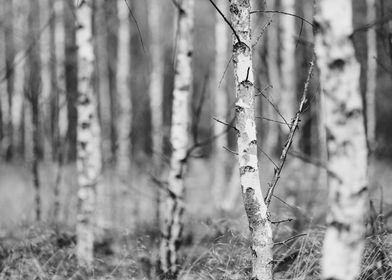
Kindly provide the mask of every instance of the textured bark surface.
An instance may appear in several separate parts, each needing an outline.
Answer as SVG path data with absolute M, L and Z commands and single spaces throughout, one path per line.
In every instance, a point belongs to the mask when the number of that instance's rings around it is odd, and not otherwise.
M 117 128 L 118 138 L 117 165 L 117 169 L 123 180 L 129 177 L 129 173 L 131 169 L 131 142 L 132 106 L 131 98 L 130 75 L 130 51 L 131 29 L 130 31 L 129 12 L 126 3 L 122 0 L 117 0 L 119 24 L 118 35 L 118 55 L 119 57 L 117 65 L 117 79 L 118 109 L 117 113 L 118 119 L 118 130 Z
M 250 4 L 249 0 L 230 0 L 231 21 L 236 33 L 240 40 L 235 36 L 233 38 L 233 52 L 234 72 L 236 95 L 235 109 L 236 113 L 236 126 L 238 134 L 238 155 L 242 195 L 246 213 L 248 218 L 251 235 L 252 265 L 252 272 L 251 279 L 272 279 L 272 248 L 273 244 L 271 226 L 267 216 L 267 209 L 261 191 L 258 166 L 256 130 L 254 113 L 255 101 L 254 90 L 253 86 L 254 80 L 252 64 L 252 51 L 250 21 Z
M 356 60 L 351 36 L 353 31 L 352 26 L 352 8 L 351 0 L 323 0 L 318 2 L 315 18 L 317 29 L 315 39 L 315 47 L 320 74 L 320 80 L 325 100 L 325 121 L 327 136 L 328 162 L 328 168 L 335 175 L 329 177 L 330 207 L 327 221 L 328 226 L 324 242 L 322 264 L 322 279 L 340 279 L 345 280 L 356 279 L 360 271 L 361 258 L 364 245 L 365 221 L 368 197 L 367 184 L 367 150 L 362 105 L 359 82 L 360 66 Z
M 91 268 L 93 260 L 94 227 L 95 222 L 94 218 L 96 199 L 96 188 L 101 172 L 101 162 L 100 129 L 97 116 L 95 93 L 94 95 L 92 81 L 94 69 L 94 54 L 92 40 L 92 4 L 93 0 L 80 2 L 75 0 L 76 8 L 76 18 L 78 26 L 76 42 L 78 47 L 78 106 L 77 141 L 77 160 L 78 182 L 79 186 L 78 195 L 79 205 L 76 230 L 77 240 L 76 252 L 79 264 L 88 268 Z
M 225 77 L 223 77 L 229 58 L 229 40 L 227 24 L 218 12 L 216 12 L 215 31 L 215 68 L 212 88 L 213 104 L 213 113 L 216 118 L 226 122 L 228 107 L 228 98 L 227 83 Z M 216 206 L 222 209 L 222 199 L 223 191 L 227 191 L 225 188 L 227 181 L 226 166 L 228 161 L 227 154 L 223 147 L 228 147 L 228 140 L 226 132 L 225 134 L 226 127 L 217 121 L 213 121 L 213 135 L 219 135 L 213 143 L 214 154 L 213 159 L 213 179 L 212 190 Z M 227 1 L 221 0 L 216 2 L 223 14 L 227 14 L 228 8 Z
M 171 138 L 170 139 L 172 150 L 168 183 L 168 194 L 165 200 L 164 220 L 163 224 L 160 257 L 160 264 L 164 279 L 176 278 L 179 271 L 178 262 L 178 249 L 181 243 L 183 225 L 183 221 L 185 186 L 185 176 L 187 165 L 187 154 L 189 138 L 190 106 L 190 100 L 192 84 L 192 68 L 191 66 L 193 54 L 193 34 L 194 16 L 193 12 L 194 0 L 184 0 L 179 11 L 178 25 L 176 66 L 175 70 L 173 100 L 172 117 Z
M 371 151 L 375 149 L 376 141 L 376 91 L 377 69 L 377 41 L 376 32 L 375 28 L 371 28 L 367 30 L 367 76 L 366 99 L 366 107 L 367 137 L 369 146 Z M 376 19 L 376 13 L 375 0 L 366 0 L 367 8 L 367 22 L 374 22 Z

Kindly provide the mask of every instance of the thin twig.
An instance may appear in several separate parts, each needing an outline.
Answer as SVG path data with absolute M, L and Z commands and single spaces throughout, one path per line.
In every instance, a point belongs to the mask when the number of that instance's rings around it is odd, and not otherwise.
M 298 110 L 295 117 L 292 121 L 290 127 L 289 135 L 280 157 L 280 163 L 278 168 L 275 168 L 274 176 L 269 186 L 265 200 L 267 207 L 269 207 L 273 194 L 280 177 L 281 172 L 285 164 L 287 155 L 293 141 L 294 136 L 299 124 L 301 115 L 302 115 L 303 111 L 308 100 L 308 90 L 313 71 L 314 67 L 314 57 L 310 63 L 310 65 L 307 78 L 305 83 L 303 92 Z
M 295 14 L 285 12 L 281 11 L 273 10 L 254 10 L 256 11 L 251 11 L 250 14 L 261 13 L 274 13 L 281 14 L 294 17 L 300 19 L 304 22 L 308 23 L 310 25 L 314 28 L 314 27 L 313 23 L 309 21 L 302 17 Z
M 269 118 L 258 116 L 257 116 L 254 118 L 265 120 L 271 122 L 277 123 L 282 125 L 286 125 L 286 123 L 281 121 L 276 120 Z
M 258 91 L 258 94 L 254 95 L 256 96 L 260 95 L 267 100 L 276 112 L 282 119 L 290 130 L 290 126 L 289 124 L 284 117 L 280 112 L 278 108 L 264 93 L 259 89 L 255 86 L 253 84 L 254 88 Z M 272 89 L 272 86 L 271 87 Z
M 303 236 L 307 236 L 309 234 L 307 233 L 303 233 L 301 234 L 300 234 L 290 237 L 289 238 L 285 240 L 280 242 L 276 242 L 273 244 L 274 246 L 277 245 L 286 245 L 286 243 L 292 240 Z
M 238 132 L 238 130 L 233 124 L 232 125 L 233 121 L 231 123 L 227 123 L 218 119 L 214 117 L 212 117 L 213 119 L 219 123 L 220 123 L 228 127 L 233 129 Z
M 276 168 L 278 168 L 277 164 L 275 163 L 271 157 L 258 146 L 257 147 L 269 160 L 275 167 Z
M 223 147 L 224 149 L 233 154 L 238 156 L 238 152 L 236 152 L 224 146 Z
M 287 218 L 287 219 L 276 221 L 270 221 L 271 224 L 279 224 L 287 222 L 290 222 L 294 220 L 294 218 Z
M 240 38 L 236 32 L 234 28 L 230 22 L 222 12 L 212 0 L 209 0 L 209 1 L 214 7 L 221 16 L 229 26 L 233 32 L 236 37 L 238 41 L 238 43 L 242 43 L 242 42 Z
M 133 20 L 135 23 L 138 33 L 142 47 L 144 54 L 146 54 L 146 52 L 143 39 L 139 25 L 133 12 L 128 2 L 128 0 L 124 0 L 125 3 L 129 11 L 130 16 Z

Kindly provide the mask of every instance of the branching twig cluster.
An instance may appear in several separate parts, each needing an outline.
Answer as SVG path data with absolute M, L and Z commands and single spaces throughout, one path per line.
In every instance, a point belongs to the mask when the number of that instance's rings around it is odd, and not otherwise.
M 279 179 L 280 175 L 285 163 L 287 155 L 292 144 L 294 136 L 299 124 L 301 116 L 304 111 L 306 105 L 308 101 L 308 90 L 313 71 L 314 67 L 314 58 L 310 63 L 310 65 L 307 78 L 305 83 L 303 92 L 300 103 L 299 108 L 294 119 L 292 120 L 288 137 L 283 149 L 280 157 L 280 161 L 279 166 L 275 168 L 274 172 L 274 176 L 269 186 L 265 200 L 267 207 L 269 206 L 275 189 Z

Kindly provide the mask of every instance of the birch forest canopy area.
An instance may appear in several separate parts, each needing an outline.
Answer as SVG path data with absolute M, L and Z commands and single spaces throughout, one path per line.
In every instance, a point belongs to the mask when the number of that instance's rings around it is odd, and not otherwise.
M 392 279 L 392 133 L 392 1 L 381 0 L 51 0 L 0 0 L 0 279 L 158 279 L 162 280 L 227 279 L 271 280 L 276 279 L 373 280 Z

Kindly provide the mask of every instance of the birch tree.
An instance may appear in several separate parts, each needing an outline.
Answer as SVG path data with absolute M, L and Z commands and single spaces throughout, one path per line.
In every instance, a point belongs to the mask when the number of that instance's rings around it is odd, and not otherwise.
M 65 35 L 65 82 L 67 102 L 67 121 L 68 125 L 67 130 L 67 143 L 66 148 L 67 156 L 67 160 L 72 161 L 76 159 L 77 133 L 77 110 L 76 106 L 78 97 L 77 84 L 77 54 L 76 39 L 75 12 L 75 6 L 74 1 L 63 0 Z
M 25 95 L 29 102 L 31 107 L 31 114 L 30 125 L 32 128 L 32 133 L 33 153 L 32 164 L 33 184 L 35 191 L 35 214 L 37 222 L 41 220 L 41 209 L 40 180 L 38 166 L 39 168 L 39 161 L 42 156 L 41 128 L 40 104 L 41 97 L 40 93 L 41 87 L 41 78 L 40 76 L 41 72 L 40 49 L 38 45 L 34 45 L 36 46 L 30 50 L 27 56 L 26 71 L 27 88 L 25 88 Z M 38 0 L 29 1 L 28 26 L 28 31 L 27 42 L 30 44 L 35 41 L 39 33 L 39 4 Z
M 79 264 L 88 268 L 92 268 L 93 256 L 94 230 L 94 217 L 96 201 L 96 187 L 100 176 L 101 170 L 100 129 L 97 116 L 96 101 L 96 96 L 93 90 L 93 85 L 92 80 L 94 72 L 94 63 L 95 59 L 92 41 L 92 10 L 93 0 L 86 0 L 82 2 L 75 0 L 77 27 L 76 41 L 78 48 L 78 100 L 77 107 L 78 111 L 77 134 L 77 161 L 78 181 L 79 187 L 78 194 L 79 206 L 78 210 L 76 231 L 77 235 L 77 242 L 76 251 Z
M 194 13 L 193 8 L 194 4 L 194 0 L 184 0 L 179 8 L 176 63 L 175 70 L 172 112 L 172 121 L 170 141 L 172 150 L 167 190 L 167 195 L 165 199 L 164 220 L 163 224 L 160 257 L 160 267 L 163 273 L 163 279 L 175 279 L 179 273 L 178 262 L 178 249 L 181 242 L 183 223 L 184 202 L 185 188 L 185 175 L 187 167 L 187 155 L 189 139 L 190 105 L 191 90 L 193 77 L 192 76 L 193 38 Z
M 240 174 L 240 181 L 245 209 L 248 219 L 251 236 L 252 268 L 251 279 L 272 279 L 272 260 L 273 262 L 272 249 L 273 243 L 271 225 L 267 215 L 267 208 L 264 201 L 261 190 L 258 166 L 256 128 L 254 110 L 255 106 L 254 81 L 252 62 L 252 49 L 250 23 L 250 11 L 251 9 L 249 0 L 230 0 L 230 8 L 232 25 L 235 31 L 233 38 L 233 57 L 236 100 L 235 104 L 238 154 L 238 158 Z
M 3 117 L 4 122 L 6 129 L 7 141 L 5 149 L 6 149 L 6 160 L 11 160 L 13 156 L 14 148 L 14 137 L 13 114 L 12 116 L 13 109 L 13 105 L 15 82 L 14 68 L 13 66 L 15 54 L 14 33 L 14 26 L 13 21 L 14 17 L 13 0 L 9 0 L 2 3 L 4 11 L 3 18 L 5 50 L 5 66 L 6 74 L 5 72 L 6 82 L 6 93 L 2 93 L 7 96 L 6 101 L 5 108 L 8 108 L 2 113 L 7 113 Z
M 376 91 L 377 67 L 377 42 L 376 31 L 374 27 L 367 29 L 367 70 L 366 105 L 366 111 L 367 135 L 369 146 L 371 150 L 375 148 L 376 140 L 376 97 L 375 99 Z M 376 13 L 375 0 L 366 0 L 367 8 L 366 14 L 368 23 L 376 21 Z
M 151 118 L 152 149 L 153 153 L 153 167 L 157 170 L 158 176 L 161 171 L 161 155 L 163 152 L 163 94 L 163 58 L 160 33 L 161 34 L 161 15 L 159 3 L 159 0 L 148 0 L 148 20 L 150 35 L 150 48 L 151 66 L 150 73 L 149 94 Z M 159 224 L 160 220 L 160 191 L 156 190 L 156 197 L 157 207 L 156 218 Z
M 119 23 L 118 38 L 118 54 L 119 58 L 117 61 L 117 81 L 118 105 L 118 142 L 117 165 L 120 175 L 123 179 L 127 178 L 131 167 L 131 138 L 130 138 L 132 122 L 132 105 L 131 98 L 130 75 L 130 49 L 131 32 L 130 27 L 128 10 L 124 0 L 117 0 Z
M 225 77 L 222 78 L 225 72 L 227 63 L 229 59 L 229 48 L 227 23 L 223 20 L 218 12 L 216 12 L 215 29 L 215 70 L 214 74 L 212 94 L 213 98 L 213 111 L 215 117 L 221 120 L 226 120 L 228 104 L 227 85 Z M 213 135 L 219 135 L 214 142 L 213 171 L 213 182 L 212 189 L 214 198 L 217 203 L 222 202 L 222 192 L 226 182 L 227 182 L 226 175 L 227 152 L 222 147 L 228 147 L 228 139 L 225 130 L 226 128 L 220 123 L 214 120 L 213 127 Z M 225 0 L 221 0 L 216 2 L 222 12 L 226 14 L 228 6 Z
M 316 25 L 315 48 L 320 74 L 320 79 L 325 107 L 325 128 L 327 132 L 328 166 L 330 173 L 328 182 L 330 208 L 327 220 L 328 225 L 324 241 L 322 264 L 322 279 L 356 279 L 360 271 L 361 259 L 364 243 L 366 207 L 368 199 L 367 182 L 367 149 L 359 81 L 360 73 L 360 66 L 356 60 L 352 37 L 353 30 L 352 23 L 352 5 L 351 0 L 322 0 L 318 2 L 314 20 Z

